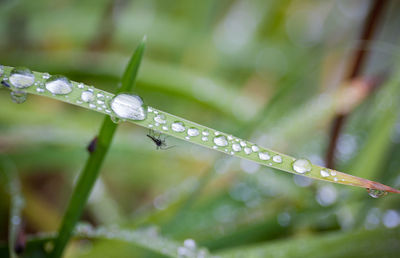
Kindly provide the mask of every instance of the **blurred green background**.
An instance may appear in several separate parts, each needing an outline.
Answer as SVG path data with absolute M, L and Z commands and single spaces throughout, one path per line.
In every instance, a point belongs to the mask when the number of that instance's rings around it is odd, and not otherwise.
M 236 0 L 204 1 L 106 0 L 57 1 L 1 0 L 0 5 L 0 62 L 4 65 L 28 67 L 32 70 L 65 75 L 71 79 L 113 92 L 128 60 L 143 36 L 147 35 L 147 47 L 135 91 L 151 106 L 227 133 L 247 138 L 260 145 L 291 155 L 308 158 L 314 163 L 325 166 L 333 118 L 345 110 L 348 114 L 337 142 L 334 169 L 383 183 L 400 188 L 400 169 L 399 68 L 400 2 L 387 0 L 379 19 L 375 21 L 375 32 L 364 51 L 367 58 L 358 77 L 362 80 L 379 78 L 376 89 L 361 97 L 363 90 L 347 78 L 354 54 L 359 50 L 360 38 L 374 1 L 262 0 Z M 215 255 L 245 257 L 394 257 L 400 252 L 400 196 L 389 195 L 382 199 L 373 199 L 362 189 L 313 181 L 307 178 L 284 173 L 170 138 L 166 142 L 177 147 L 164 151 L 156 150 L 155 146 L 146 136 L 147 130 L 130 124 L 121 124 L 82 219 L 94 225 L 117 225 L 125 229 L 156 228 L 157 234 L 182 244 L 185 239 L 192 239 Z M 8 89 L 0 89 L 0 155 L 20 178 L 25 202 L 23 213 L 24 233 L 32 234 L 57 230 L 73 187 L 73 183 L 88 155 L 86 147 L 97 132 L 103 115 L 42 97 L 30 96 L 23 105 L 12 103 Z M 97 239 L 71 241 L 66 257 L 152 257 L 157 255 L 132 243 Z M 10 200 L 4 179 L 0 185 L 0 243 L 7 243 L 9 207 Z

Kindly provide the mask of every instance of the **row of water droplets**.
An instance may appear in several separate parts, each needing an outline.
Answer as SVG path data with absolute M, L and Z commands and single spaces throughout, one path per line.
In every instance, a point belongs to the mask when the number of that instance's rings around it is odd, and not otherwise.
M 250 156 L 263 163 L 270 166 L 278 165 L 285 162 L 281 155 L 260 149 L 257 145 L 250 143 L 230 135 L 225 135 L 217 131 L 199 126 L 186 126 L 184 122 L 177 120 L 168 125 L 166 115 L 159 111 L 147 106 L 139 96 L 132 94 L 124 93 L 114 96 L 111 94 L 83 84 L 71 83 L 66 77 L 60 76 L 51 76 L 46 73 L 42 74 L 40 80 L 35 80 L 35 76 L 28 68 L 13 68 L 8 79 L 5 75 L 2 81 L 4 86 L 12 87 L 12 91 L 11 95 L 14 102 L 19 103 L 25 102 L 26 96 L 25 89 L 35 86 L 38 94 L 48 91 L 54 96 L 63 96 L 65 101 L 84 106 L 110 115 L 114 122 L 129 120 L 139 121 L 146 120 L 149 112 L 154 115 L 148 120 L 150 122 L 147 127 L 156 129 L 162 132 L 167 132 L 171 130 L 175 133 L 184 135 L 185 140 L 197 140 L 204 145 L 212 144 L 212 148 L 232 155 Z M 306 159 L 291 159 L 291 167 L 294 172 L 301 174 L 309 173 L 313 167 L 310 161 Z M 335 170 L 321 169 L 320 176 L 325 179 L 337 182 L 339 181 Z M 373 189 L 368 189 L 370 196 L 376 198 L 385 195 L 385 192 Z M 0 65 L 0 76 L 4 75 L 4 67 Z M 74 94 L 74 100 L 68 96 L 75 90 L 78 92 Z

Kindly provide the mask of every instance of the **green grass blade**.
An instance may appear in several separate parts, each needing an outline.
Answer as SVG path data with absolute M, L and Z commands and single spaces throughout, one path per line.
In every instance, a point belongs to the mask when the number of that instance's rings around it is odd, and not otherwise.
M 52 257 L 60 257 L 72 234 L 74 228 L 81 215 L 94 184 L 98 176 L 102 164 L 112 141 L 117 125 L 118 124 L 113 123 L 109 117 L 105 117 L 99 132 L 95 149 L 90 155 L 81 174 L 80 175 L 76 187 L 75 187 L 62 223 L 59 232 L 58 236 L 55 242 L 54 249 L 52 253 Z M 128 92 L 132 90 L 141 61 L 145 47 L 145 40 L 143 40 L 134 53 L 124 73 L 121 86 L 116 92 Z

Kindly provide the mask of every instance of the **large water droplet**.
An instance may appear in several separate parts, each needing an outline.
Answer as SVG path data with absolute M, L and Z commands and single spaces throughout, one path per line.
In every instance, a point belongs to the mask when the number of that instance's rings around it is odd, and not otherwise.
M 24 103 L 25 102 L 27 98 L 27 94 L 26 92 L 18 91 L 12 91 L 11 94 L 12 101 L 18 104 Z
M 179 121 L 177 121 L 171 124 L 171 129 L 176 132 L 184 132 L 186 129 L 183 123 Z
M 165 124 L 166 122 L 166 120 L 165 115 L 161 114 L 159 114 L 154 117 L 154 121 L 160 124 Z
M 280 155 L 276 155 L 274 156 L 273 156 L 272 160 L 277 163 L 282 163 L 282 157 Z
M 228 144 L 228 142 L 226 137 L 222 135 L 220 136 L 214 137 L 213 141 L 217 146 L 221 146 L 221 147 L 229 145 Z
M 240 144 L 236 143 L 235 143 L 233 144 L 232 145 L 232 150 L 236 152 L 237 152 L 241 151 L 241 147 Z
M 387 192 L 386 192 L 382 190 L 373 189 L 367 188 L 367 191 L 369 195 L 370 196 L 374 198 L 379 198 L 384 196 L 387 195 Z
M 90 102 L 94 100 L 94 97 L 93 92 L 89 91 L 84 91 L 81 93 L 81 97 L 82 101 L 86 102 Z
M 116 96 L 111 100 L 111 108 L 116 115 L 120 118 L 124 119 L 139 120 L 145 120 L 147 116 L 147 107 L 139 96 L 132 94 L 127 94 L 123 93 Z
M 45 86 L 47 90 L 53 94 L 59 95 L 63 95 L 68 94 L 72 91 L 72 85 L 70 81 L 65 77 L 61 76 L 52 76 L 46 81 Z
M 9 79 L 10 83 L 16 88 L 26 88 L 34 84 L 35 77 L 29 69 L 25 68 L 14 68 L 11 73 Z
M 311 162 L 306 159 L 298 159 L 292 163 L 292 166 L 294 170 L 295 171 L 302 174 L 307 172 L 311 171 L 312 167 Z
M 269 160 L 270 159 L 270 155 L 266 152 L 259 152 L 259 154 L 258 155 L 261 160 Z
M 187 131 L 187 134 L 190 136 L 195 137 L 193 136 L 198 136 L 199 134 L 199 130 L 197 128 L 191 127 L 193 128 L 189 128 Z

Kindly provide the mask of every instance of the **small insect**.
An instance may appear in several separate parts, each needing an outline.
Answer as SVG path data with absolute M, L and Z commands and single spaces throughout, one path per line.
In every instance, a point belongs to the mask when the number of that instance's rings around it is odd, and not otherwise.
M 153 129 L 148 132 L 150 133 L 145 136 L 149 137 L 156 145 L 156 148 L 159 149 L 166 150 L 176 146 L 167 146 L 165 139 L 166 141 L 165 135 L 164 138 L 161 138 L 161 133 L 157 133 L 159 134 L 157 136 Z

